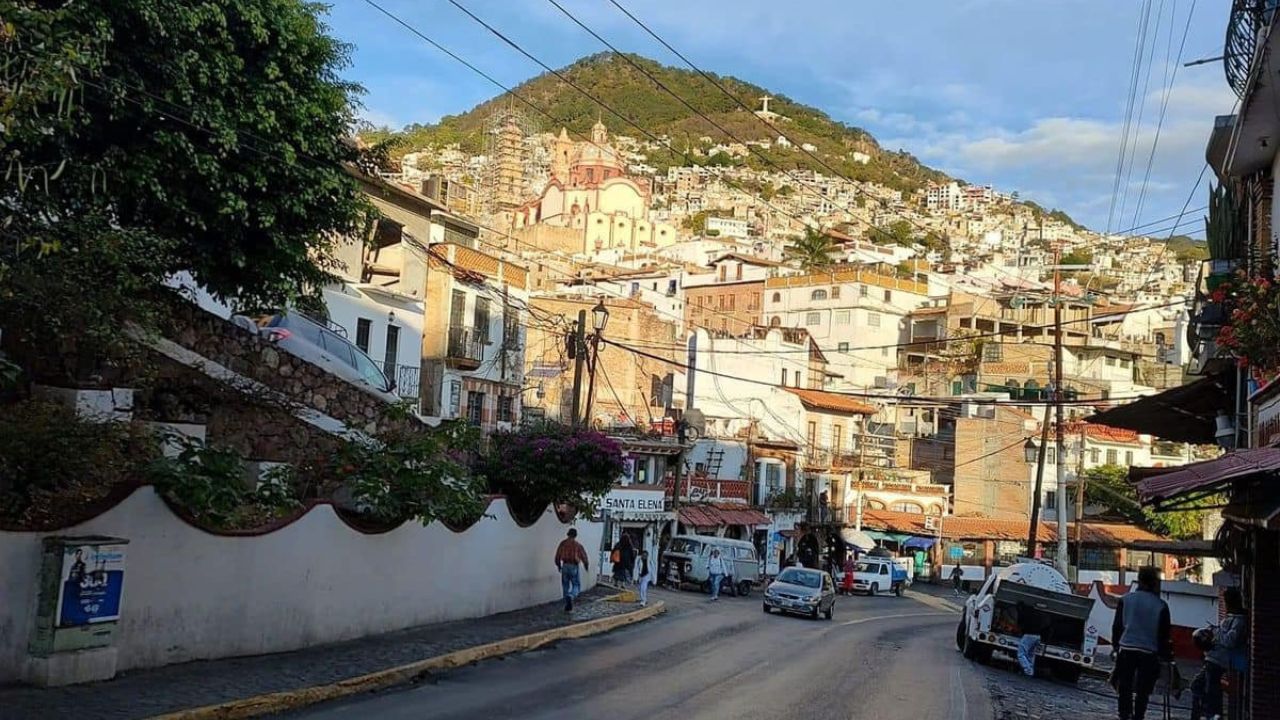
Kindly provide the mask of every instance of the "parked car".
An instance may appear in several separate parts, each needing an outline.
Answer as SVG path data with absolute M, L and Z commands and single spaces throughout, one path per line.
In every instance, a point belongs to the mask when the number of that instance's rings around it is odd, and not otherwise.
M 296 311 L 287 311 L 253 317 L 237 316 L 231 320 L 245 329 L 256 328 L 257 334 L 289 353 L 319 366 L 334 375 L 372 392 L 388 402 L 397 402 L 401 399 L 393 393 L 395 385 L 367 355 L 347 339 L 332 329 Z
M 905 566 L 892 557 L 874 556 L 867 556 L 857 562 L 854 567 L 852 590 L 874 596 L 882 592 L 892 592 L 901 597 L 905 589 L 910 583 L 910 578 Z
M 966 600 L 965 609 L 956 632 L 956 644 L 968 660 L 986 661 L 997 648 L 1015 654 L 1021 635 L 1018 614 L 1021 608 L 1031 608 L 1043 618 L 1045 629 L 1041 634 L 1042 649 L 1040 656 L 1060 679 L 1075 683 L 1084 668 L 1092 667 L 1098 640 L 1096 628 L 1088 621 L 1094 602 L 1091 598 L 1075 595 L 1066 579 L 1054 567 L 1036 562 L 1023 562 L 1006 567 L 988 578 L 980 589 Z
M 687 583 L 696 585 L 705 592 L 710 592 L 708 561 L 712 547 L 719 548 L 727 567 L 732 569 L 733 575 L 723 579 L 722 589 L 737 595 L 748 596 L 758 579 L 760 566 L 753 543 L 745 541 L 711 536 L 689 535 L 674 536 L 662 558 L 661 574 L 664 581 L 670 587 L 678 589 Z
M 821 614 L 828 620 L 832 619 L 836 595 L 834 581 L 829 573 L 817 570 L 797 567 L 790 567 L 783 570 L 766 589 L 763 602 L 763 611 L 768 614 L 775 610 L 784 613 L 802 614 L 815 619 Z

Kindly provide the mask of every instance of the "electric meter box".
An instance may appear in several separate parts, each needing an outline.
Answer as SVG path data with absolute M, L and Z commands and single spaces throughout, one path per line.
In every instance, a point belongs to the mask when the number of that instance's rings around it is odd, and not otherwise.
M 113 537 L 91 536 L 45 538 L 42 543 L 38 601 L 35 627 L 28 652 L 32 657 L 45 658 L 55 654 L 110 647 L 118 630 L 123 594 L 127 540 Z

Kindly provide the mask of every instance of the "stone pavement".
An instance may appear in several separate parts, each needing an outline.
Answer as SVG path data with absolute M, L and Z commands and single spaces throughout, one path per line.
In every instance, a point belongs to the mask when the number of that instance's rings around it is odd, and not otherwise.
M 559 602 L 481 618 L 424 626 L 388 634 L 290 652 L 269 655 L 194 662 L 126 673 L 111 681 L 61 688 L 44 689 L 12 686 L 0 688 L 0 717 L 4 720 L 52 720 L 69 717 L 78 720 L 133 720 L 200 706 L 215 704 L 262 694 L 321 685 L 500 640 L 635 610 L 639 604 L 602 601 L 612 590 L 599 587 L 584 594 L 572 615 L 564 613 Z
M 1070 684 L 1044 678 L 1028 678 L 1019 671 L 1014 660 L 998 654 L 985 671 L 995 713 L 995 720 L 1080 720 L 1096 718 L 1114 718 L 1119 715 L 1116 694 L 1104 678 L 1088 675 L 1082 676 L 1078 683 Z M 1185 690 L 1180 698 L 1171 698 L 1172 718 L 1181 720 L 1189 717 L 1190 692 Z M 1158 688 L 1151 698 L 1146 717 L 1150 720 L 1163 718 L 1163 690 Z

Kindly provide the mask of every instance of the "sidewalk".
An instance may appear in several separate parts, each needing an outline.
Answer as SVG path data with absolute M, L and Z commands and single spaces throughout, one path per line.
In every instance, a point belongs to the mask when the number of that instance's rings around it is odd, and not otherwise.
M 565 614 L 559 601 L 521 610 L 475 619 L 424 626 L 373 637 L 279 654 L 196 662 L 125 673 L 111 681 L 51 689 L 10 686 L 0 688 L 0 715 L 6 720 L 51 720 L 55 718 L 75 718 L 79 720 L 132 720 L 267 694 L 328 684 L 485 644 L 639 610 L 638 604 L 603 601 L 614 591 L 600 586 L 583 594 L 573 614 Z

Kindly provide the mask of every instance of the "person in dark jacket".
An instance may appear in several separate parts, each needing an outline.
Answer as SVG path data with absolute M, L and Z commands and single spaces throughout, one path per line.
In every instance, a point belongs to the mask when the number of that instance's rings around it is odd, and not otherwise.
M 614 568 L 614 577 L 620 583 L 630 583 L 636 559 L 636 552 L 630 536 L 624 532 L 614 549 L 618 554 L 618 561 Z
M 819 569 L 820 550 L 818 540 L 811 528 L 807 524 L 800 526 L 802 534 L 798 542 L 797 559 L 803 567 L 811 569 Z
M 1249 635 L 1249 621 L 1243 605 L 1242 596 L 1238 588 L 1228 588 L 1223 596 L 1226 615 L 1221 625 L 1212 633 L 1212 643 L 1205 655 L 1203 667 L 1192 682 L 1192 720 L 1199 720 L 1203 717 L 1211 718 L 1223 713 L 1222 677 L 1228 669 L 1239 669 L 1243 663 L 1242 659 Z
M 1113 651 L 1116 655 L 1114 678 L 1119 700 L 1119 720 L 1144 720 L 1149 698 L 1159 676 L 1162 661 L 1172 660 L 1171 622 L 1168 604 L 1160 598 L 1160 573 L 1156 567 L 1143 567 L 1138 572 L 1138 588 L 1121 598 L 1115 610 L 1112 632 Z

